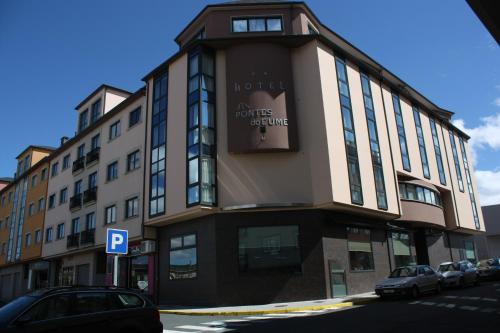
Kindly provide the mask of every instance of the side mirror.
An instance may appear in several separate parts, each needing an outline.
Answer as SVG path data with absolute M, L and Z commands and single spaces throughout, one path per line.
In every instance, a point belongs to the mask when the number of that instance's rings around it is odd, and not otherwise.
M 29 314 L 25 314 L 21 316 L 16 320 L 16 325 L 22 326 L 23 325 L 32 321 L 33 319 L 31 315 Z

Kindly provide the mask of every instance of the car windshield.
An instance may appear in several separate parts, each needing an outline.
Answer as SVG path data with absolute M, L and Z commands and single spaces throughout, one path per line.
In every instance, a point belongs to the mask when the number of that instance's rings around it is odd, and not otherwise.
M 442 273 L 447 272 L 451 272 L 460 270 L 456 267 L 458 266 L 452 263 L 447 263 L 449 264 L 441 264 L 438 269 L 438 271 Z
M 31 296 L 23 296 L 16 299 L 0 308 L 0 326 L 9 322 L 22 311 L 26 308 L 36 300 L 36 298 Z
M 416 276 L 417 268 L 415 267 L 402 267 L 396 269 L 391 273 L 389 277 L 391 278 L 408 277 L 412 277 Z

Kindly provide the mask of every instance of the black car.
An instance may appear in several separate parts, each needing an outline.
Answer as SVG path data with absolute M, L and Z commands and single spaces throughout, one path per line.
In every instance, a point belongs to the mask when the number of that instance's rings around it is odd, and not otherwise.
M 43 289 L 18 298 L 0 309 L 0 332 L 56 332 L 81 333 L 85 332 L 126 333 L 132 332 L 137 333 L 147 332 L 158 333 L 163 332 L 163 327 L 158 310 L 154 304 L 140 293 L 129 289 L 89 287 L 64 287 L 58 288 Z

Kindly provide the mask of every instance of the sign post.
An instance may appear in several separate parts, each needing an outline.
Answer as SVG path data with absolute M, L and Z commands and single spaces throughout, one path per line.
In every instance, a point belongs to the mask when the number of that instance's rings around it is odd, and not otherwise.
M 106 246 L 106 253 L 111 254 L 115 254 L 114 259 L 113 286 L 118 287 L 118 276 L 119 268 L 118 263 L 120 254 L 127 254 L 128 250 L 128 230 L 111 229 L 107 229 Z

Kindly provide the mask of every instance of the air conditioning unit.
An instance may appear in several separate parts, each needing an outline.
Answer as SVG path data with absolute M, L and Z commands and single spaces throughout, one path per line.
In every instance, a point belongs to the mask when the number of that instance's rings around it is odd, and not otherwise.
M 141 253 L 143 254 L 155 252 L 156 248 L 156 244 L 154 240 L 146 240 L 141 242 Z

